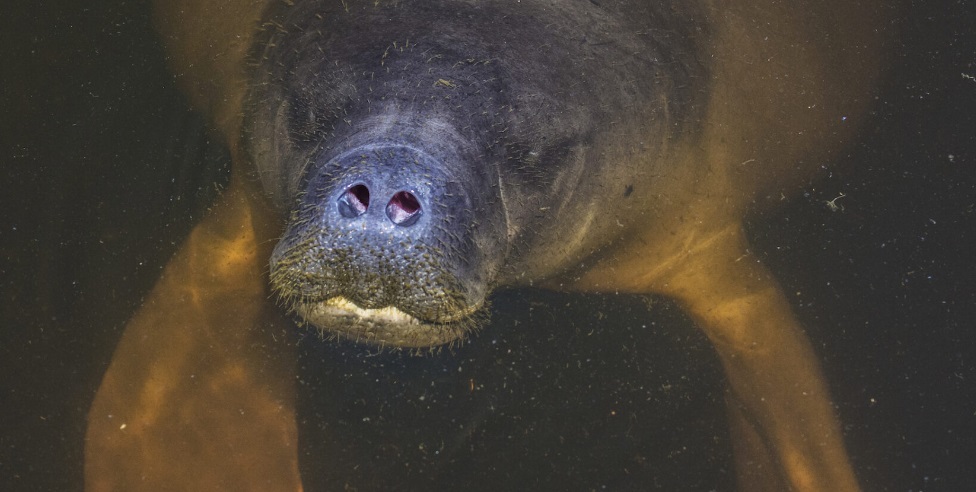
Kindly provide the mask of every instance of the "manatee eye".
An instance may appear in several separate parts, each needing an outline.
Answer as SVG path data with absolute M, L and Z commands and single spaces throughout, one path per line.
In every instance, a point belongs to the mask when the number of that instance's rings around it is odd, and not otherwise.
M 357 184 L 348 188 L 340 197 L 337 202 L 339 213 L 346 218 L 355 218 L 365 213 L 368 209 L 370 196 L 368 188 L 363 184 Z

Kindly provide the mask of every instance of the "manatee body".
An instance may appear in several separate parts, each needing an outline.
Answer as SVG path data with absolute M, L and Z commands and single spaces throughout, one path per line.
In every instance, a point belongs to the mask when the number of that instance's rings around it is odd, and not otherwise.
M 271 279 L 286 303 L 314 325 L 359 340 L 405 346 L 430 346 L 458 339 L 472 326 L 493 287 L 542 281 L 564 271 L 633 230 L 665 188 L 675 158 L 670 144 L 699 121 L 705 92 L 695 83 L 705 79 L 691 37 L 699 19 L 671 11 L 671 7 L 636 1 L 604 8 L 588 2 L 568 2 L 556 11 L 548 2 L 418 2 L 384 7 L 305 2 L 273 12 L 274 25 L 287 27 L 267 31 L 245 107 L 245 146 L 276 205 L 290 215 L 286 231 L 271 259 Z
M 744 488 L 857 489 L 816 359 L 775 282 L 749 253 L 740 222 L 750 207 L 804 183 L 855 130 L 867 105 L 876 68 L 875 11 L 860 2 L 754 1 L 742 3 L 552 0 L 492 1 L 452 0 L 361 2 L 351 0 L 275 2 L 161 1 L 155 14 L 175 75 L 195 106 L 208 114 L 234 155 L 232 185 L 207 221 L 198 226 L 122 339 L 92 409 L 86 475 L 92 488 L 112 488 L 138 477 L 178 483 L 166 468 L 196 469 L 181 485 L 239 483 L 245 476 L 292 491 L 299 483 L 295 454 L 290 351 L 268 334 L 280 311 L 266 299 L 273 296 L 294 317 L 325 332 L 384 346 L 430 347 L 462 339 L 483 322 L 490 293 L 500 286 L 533 285 L 565 290 L 666 294 L 678 300 L 715 344 L 729 378 L 731 418 Z M 253 450 L 275 460 L 228 456 L 157 442 L 156 435 L 204 434 L 210 443 L 232 438 L 241 450 L 250 445 L 241 428 L 259 436 L 275 435 L 276 445 Z M 203 404 L 225 426 L 195 427 L 185 423 L 186 409 Z M 185 390 L 177 382 L 191 372 L 212 378 L 211 390 Z M 130 415 L 129 433 L 121 437 L 105 415 Z M 175 333 L 162 351 L 145 341 Z M 217 337 L 221 358 L 184 356 L 212 351 Z M 270 353 L 278 366 L 258 371 Z M 797 405 L 797 387 L 812 397 Z M 241 405 L 254 410 L 240 423 Z M 243 389 L 268 398 L 242 398 Z M 138 460 L 126 450 L 146 449 Z

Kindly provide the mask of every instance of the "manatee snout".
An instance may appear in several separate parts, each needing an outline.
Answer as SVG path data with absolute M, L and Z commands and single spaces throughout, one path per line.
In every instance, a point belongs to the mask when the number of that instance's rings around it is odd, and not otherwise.
M 368 144 L 351 150 L 326 162 L 320 170 L 311 173 L 301 203 L 271 258 L 271 282 L 285 303 L 310 324 L 357 340 L 402 346 L 432 346 L 456 340 L 476 325 L 488 291 L 485 251 L 477 242 L 478 207 L 462 176 L 453 175 L 448 164 L 422 150 L 403 144 Z

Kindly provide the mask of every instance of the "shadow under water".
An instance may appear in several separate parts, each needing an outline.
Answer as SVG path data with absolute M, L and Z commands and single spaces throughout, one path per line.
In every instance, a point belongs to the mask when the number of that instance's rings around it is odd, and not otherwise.
M 676 307 L 637 296 L 571 295 L 532 290 L 504 291 L 493 298 L 492 322 L 464 344 L 423 354 L 373 349 L 347 342 L 325 341 L 308 334 L 300 343 L 299 429 L 303 480 L 310 490 L 334 490 L 348 486 L 362 490 L 421 490 L 433 488 L 455 490 L 519 489 L 566 490 L 639 490 L 650 484 L 666 489 L 728 490 L 733 478 L 720 366 L 707 340 Z

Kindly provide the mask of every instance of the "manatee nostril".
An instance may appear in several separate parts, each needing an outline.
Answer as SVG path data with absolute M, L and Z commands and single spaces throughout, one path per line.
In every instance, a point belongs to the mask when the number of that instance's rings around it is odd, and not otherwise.
M 356 184 L 347 189 L 338 200 L 338 209 L 341 215 L 347 218 L 354 218 L 363 214 L 367 211 L 369 204 L 369 189 L 363 184 Z
M 421 208 L 420 203 L 415 195 L 407 191 L 399 191 L 393 195 L 386 208 L 387 215 L 393 223 L 402 226 L 410 226 L 417 222 L 420 216 Z

